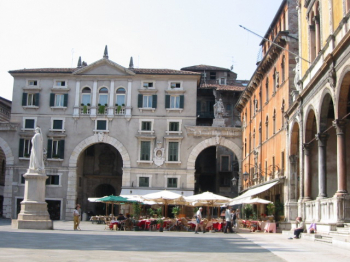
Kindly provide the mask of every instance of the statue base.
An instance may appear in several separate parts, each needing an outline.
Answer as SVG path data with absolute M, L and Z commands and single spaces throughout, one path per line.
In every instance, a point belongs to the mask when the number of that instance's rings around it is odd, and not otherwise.
M 213 119 L 213 123 L 212 126 L 215 127 L 223 127 L 227 126 L 225 124 L 225 119 Z
M 24 176 L 25 180 L 25 188 L 24 199 L 21 203 L 21 210 L 16 221 L 14 218 L 12 221 L 12 227 L 19 229 L 53 229 L 53 223 L 49 215 L 47 208 L 47 204 L 45 201 L 45 182 L 47 178 L 46 174 L 42 171 L 39 173 L 34 173 L 33 170 L 28 170 Z

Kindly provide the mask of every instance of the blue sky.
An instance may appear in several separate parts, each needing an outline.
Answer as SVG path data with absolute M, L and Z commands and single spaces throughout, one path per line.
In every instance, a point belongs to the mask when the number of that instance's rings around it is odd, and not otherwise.
M 265 34 L 282 1 L 278 0 L 126 0 L 101 0 L 97 1 L 83 0 L 30 0 L 0 0 L 0 77 L 2 84 L 0 96 L 12 100 L 13 79 L 7 71 L 24 68 L 61 67 L 76 67 L 79 56 L 89 64 L 102 58 L 105 45 L 108 45 L 109 59 L 127 68 L 131 56 L 133 56 L 135 67 L 146 68 L 164 68 L 175 69 L 200 64 L 204 64 L 228 68 L 232 65 L 239 79 L 249 79 L 255 70 L 261 39 L 239 27 L 241 25 L 261 35 Z

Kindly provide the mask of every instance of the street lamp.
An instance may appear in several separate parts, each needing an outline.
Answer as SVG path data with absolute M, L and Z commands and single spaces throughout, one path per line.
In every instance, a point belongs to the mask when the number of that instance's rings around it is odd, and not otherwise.
M 238 178 L 234 177 L 233 178 L 231 181 L 233 186 L 236 186 L 237 184 L 237 179 Z
M 247 181 L 249 176 L 249 173 L 248 172 L 244 172 L 243 175 L 245 181 Z

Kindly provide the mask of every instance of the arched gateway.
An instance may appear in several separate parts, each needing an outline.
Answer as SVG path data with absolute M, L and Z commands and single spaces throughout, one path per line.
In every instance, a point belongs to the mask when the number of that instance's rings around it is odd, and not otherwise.
M 70 157 L 69 162 L 68 186 L 67 191 L 66 220 L 72 219 L 72 214 L 75 204 L 77 197 L 77 186 L 79 182 L 77 178 L 78 163 L 80 155 L 89 147 L 96 144 L 105 144 L 109 145 L 114 148 L 118 151 L 121 157 L 122 161 L 123 177 L 122 181 L 123 185 L 128 183 L 130 180 L 130 158 L 129 154 L 123 144 L 116 139 L 105 134 L 99 133 L 84 140 L 77 145 L 74 149 Z

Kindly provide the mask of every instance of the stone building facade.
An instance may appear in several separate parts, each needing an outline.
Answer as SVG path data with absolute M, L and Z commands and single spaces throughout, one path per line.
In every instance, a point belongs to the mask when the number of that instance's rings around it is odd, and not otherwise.
M 299 43 L 300 57 L 296 67 L 295 88 L 292 104 L 285 114 L 288 121 L 288 145 L 289 165 L 294 182 L 290 188 L 297 193 L 290 197 L 298 206 L 298 215 L 303 217 L 307 223 L 317 222 L 318 231 L 327 231 L 334 230 L 336 226 L 350 221 L 350 200 L 349 193 L 350 174 L 350 157 L 347 149 L 350 145 L 349 134 L 350 94 L 349 90 L 350 72 L 350 39 L 350 20 L 350 2 L 345 0 L 323 1 L 311 1 L 304 0 L 298 1 L 299 27 Z
M 286 144 L 287 126 L 284 119 L 284 115 L 292 100 L 290 93 L 294 90 L 293 80 L 295 63 L 295 55 L 298 51 L 298 38 L 297 13 L 295 7 L 295 1 L 283 1 L 261 43 L 263 57 L 258 63 L 255 71 L 246 89 L 243 93 L 236 106 L 237 110 L 241 113 L 242 127 L 242 169 L 241 180 L 243 184 L 243 193 L 254 190 L 256 196 L 269 200 L 285 208 L 285 216 L 290 217 L 288 212 L 289 202 L 289 188 L 290 184 L 289 171 L 286 163 L 288 148 Z M 265 205 L 260 205 L 257 214 L 266 214 Z M 283 215 L 281 211 L 278 215 Z
M 11 125 L 6 130 L 2 124 L 0 130 L 0 146 L 6 157 L 6 173 L 3 194 L 3 216 L 16 219 L 24 191 L 24 182 L 23 175 L 28 168 L 31 144 L 30 140 L 34 133 L 34 128 L 39 125 L 43 132 L 46 155 L 45 166 L 48 177 L 46 184 L 46 200 L 52 219 L 72 219 L 72 212 L 76 203 L 81 203 L 83 212 L 93 211 L 97 213 L 93 203 L 88 202 L 88 197 L 99 197 L 110 194 L 121 195 L 141 195 L 165 189 L 185 195 L 193 195 L 195 188 L 196 161 L 201 152 L 210 147 L 222 146 L 232 151 L 237 158 L 238 163 L 241 163 L 241 128 L 229 127 L 197 126 L 197 92 L 201 79 L 201 73 L 179 70 L 134 68 L 131 59 L 129 67 L 124 67 L 110 60 L 106 49 L 103 58 L 89 65 L 79 60 L 77 68 L 47 68 L 14 70 L 9 72 L 14 78 L 13 106 L 11 114 Z

